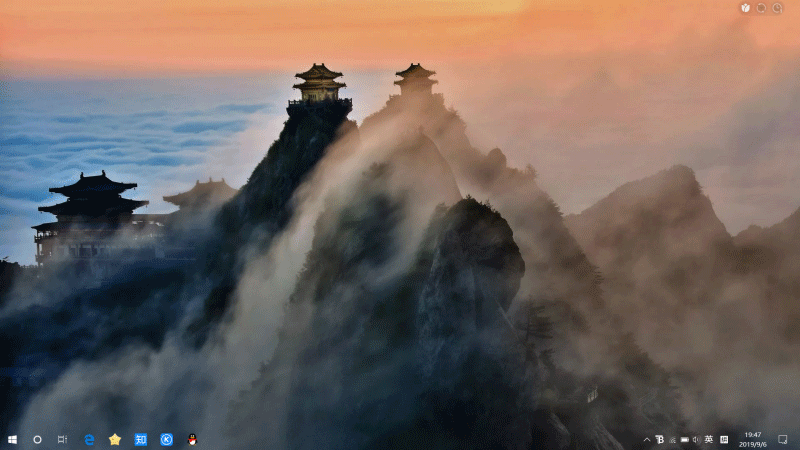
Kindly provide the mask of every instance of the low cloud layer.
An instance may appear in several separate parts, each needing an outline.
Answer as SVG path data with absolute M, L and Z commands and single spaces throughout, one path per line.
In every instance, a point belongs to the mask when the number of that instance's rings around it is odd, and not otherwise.
M 116 181 L 138 183 L 138 188 L 124 194 L 131 198 L 151 200 L 149 206 L 136 211 L 140 213 L 160 213 L 174 210 L 174 206 L 163 202 L 161 197 L 188 190 L 197 179 L 225 177 L 229 184 L 237 187 L 243 184 L 263 149 L 254 148 L 254 138 L 261 141 L 266 133 L 274 135 L 280 127 L 283 105 L 270 103 L 277 98 L 270 77 L 255 79 L 238 79 L 242 85 L 231 89 L 230 81 L 217 79 L 121 81 L 86 82 L 80 81 L 11 81 L 4 85 L 9 97 L 3 104 L 0 137 L 3 158 L 0 162 L 0 255 L 27 264 L 32 263 L 34 251 L 31 226 L 56 219 L 51 215 L 37 212 L 36 207 L 63 202 L 65 197 L 47 192 L 49 188 L 75 183 L 81 172 L 91 176 L 105 170 Z
M 800 173 L 792 155 L 797 152 L 792 126 L 798 89 L 796 51 L 780 47 L 760 47 L 748 21 L 738 20 L 705 33 L 690 29 L 654 53 L 634 49 L 543 55 L 527 58 L 486 57 L 482 62 L 427 62 L 424 66 L 437 71 L 436 87 L 466 120 L 471 139 L 481 148 L 501 147 L 514 167 L 534 166 L 539 173 L 539 182 L 567 214 L 580 212 L 624 182 L 651 174 L 677 163 L 693 167 L 729 231 L 735 234 L 753 223 L 764 226 L 780 221 L 800 205 L 800 193 L 793 188 Z M 46 192 L 49 187 L 70 183 L 81 171 L 92 173 L 104 168 L 119 180 L 140 182 L 136 195 L 152 201 L 146 212 L 170 211 L 159 197 L 187 189 L 196 178 L 223 177 L 234 187 L 241 186 L 260 156 L 250 150 L 253 142 L 276 135 L 285 119 L 285 100 L 294 98 L 292 73 L 248 77 L 94 81 L 6 81 L 10 99 L 3 103 L 0 142 L 5 157 L 0 162 L 0 210 L 24 219 L 32 225 L 51 219 L 30 207 L 59 201 Z M 392 69 L 345 73 L 343 96 L 355 99 L 352 118 L 359 121 L 380 107 L 388 95 L 397 93 Z M 33 258 L 32 231 L 6 225 L 0 233 L 0 254 L 29 264 Z

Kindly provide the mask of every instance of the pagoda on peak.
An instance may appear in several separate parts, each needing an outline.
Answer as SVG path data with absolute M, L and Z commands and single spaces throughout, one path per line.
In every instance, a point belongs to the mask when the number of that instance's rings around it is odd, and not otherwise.
M 179 207 L 179 211 L 183 213 L 192 213 L 204 211 L 218 206 L 233 197 L 238 191 L 227 184 L 223 178 L 215 183 L 210 177 L 208 182 L 202 183 L 198 179 L 195 185 L 188 191 L 174 195 L 163 197 L 164 201 L 171 203 Z
M 297 101 L 289 101 L 289 111 L 291 115 L 294 108 L 304 106 L 311 106 L 320 105 L 333 102 L 345 104 L 351 106 L 352 103 L 350 99 L 339 99 L 339 89 L 346 87 L 346 84 L 335 81 L 335 79 L 342 76 L 342 73 L 332 71 L 323 64 L 319 64 L 314 63 L 308 71 L 294 75 L 304 80 L 303 83 L 293 85 L 293 88 L 301 90 L 301 100 Z
M 419 63 L 415 64 L 412 63 L 408 69 L 395 73 L 403 79 L 393 82 L 401 88 L 401 95 L 416 95 L 423 94 L 432 95 L 432 86 L 439 81 L 428 78 L 437 72 L 424 69 Z
M 329 70 L 324 64 L 317 65 L 315 62 L 308 71 L 294 75 L 305 81 L 292 87 L 301 90 L 301 99 L 304 101 L 315 102 L 329 100 L 338 100 L 338 89 L 346 87 L 346 84 L 333 81 L 337 78 L 342 76 L 342 73 Z
M 102 170 L 101 175 L 85 176 L 82 172 L 79 180 L 71 185 L 49 189 L 50 192 L 67 196 L 67 200 L 56 205 L 39 207 L 39 211 L 53 214 L 57 217 L 57 221 L 31 227 L 37 231 L 35 238 L 37 247 L 36 262 L 42 265 L 54 258 L 69 259 L 81 262 L 83 267 L 90 267 L 94 272 L 99 263 L 103 264 L 122 255 L 141 255 L 146 237 L 153 237 L 159 234 L 159 230 L 162 225 L 162 215 L 132 214 L 135 209 L 150 204 L 145 200 L 134 200 L 121 197 L 121 193 L 129 189 L 138 187 L 136 183 L 123 183 L 111 181 Z M 124 229 L 131 242 L 125 243 L 117 239 L 117 233 Z M 151 245 L 144 253 L 155 253 L 155 249 Z

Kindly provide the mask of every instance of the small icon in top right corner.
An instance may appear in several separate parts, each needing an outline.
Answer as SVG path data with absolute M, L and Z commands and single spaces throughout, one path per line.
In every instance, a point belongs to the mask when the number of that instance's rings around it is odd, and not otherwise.
M 760 14 L 764 14 L 767 10 L 767 8 L 766 4 L 762 3 L 758 3 L 756 7 L 756 11 Z
M 778 2 L 776 2 L 772 4 L 772 12 L 775 14 L 780 14 L 782 13 L 784 9 L 782 3 Z

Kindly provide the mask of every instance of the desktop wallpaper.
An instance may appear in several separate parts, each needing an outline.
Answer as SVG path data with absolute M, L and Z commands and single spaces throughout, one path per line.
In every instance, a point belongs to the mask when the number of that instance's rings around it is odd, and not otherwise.
M 800 34 L 800 3 L 715 1 L 533 1 L 433 0 L 155 1 L 7 0 L 0 5 L 0 377 L 2 445 L 12 448 L 62 448 L 101 445 L 140 446 L 136 434 L 148 433 L 150 446 L 165 446 L 161 434 L 174 434 L 174 445 L 224 449 L 603 449 L 771 447 L 800 449 Z

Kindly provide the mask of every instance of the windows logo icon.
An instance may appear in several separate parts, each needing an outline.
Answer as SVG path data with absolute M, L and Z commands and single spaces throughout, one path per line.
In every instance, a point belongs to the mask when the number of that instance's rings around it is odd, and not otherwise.
M 173 444 L 173 435 L 170 433 L 162 433 L 160 436 L 160 442 L 161 446 L 172 446 Z

